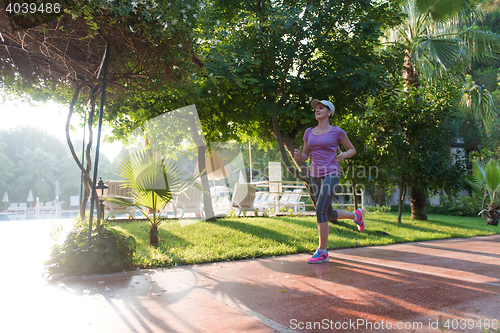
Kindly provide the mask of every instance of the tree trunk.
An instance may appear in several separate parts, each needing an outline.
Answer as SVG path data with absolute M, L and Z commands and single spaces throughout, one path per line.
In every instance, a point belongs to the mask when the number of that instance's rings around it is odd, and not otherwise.
M 410 86 L 417 88 L 419 85 L 419 73 L 415 70 L 411 57 L 410 52 L 409 50 L 405 50 L 404 64 L 403 73 L 403 78 L 405 82 L 405 91 L 408 92 Z M 418 103 L 418 99 L 414 102 Z
M 418 189 L 418 191 L 414 180 L 410 188 L 411 213 L 412 211 L 411 218 L 415 220 L 427 220 L 427 215 L 425 207 L 426 205 L 426 189 Z M 405 82 L 405 91 L 408 92 L 410 87 L 418 88 L 420 84 L 419 83 L 419 75 L 418 70 L 415 69 L 412 59 L 410 50 L 405 50 L 404 66 L 403 73 L 403 78 Z M 417 94 L 415 97 L 414 103 L 417 104 L 420 102 L 420 96 Z M 415 142 L 412 144 L 416 144 Z
M 210 188 L 208 179 L 207 175 L 205 159 L 206 153 L 206 147 L 203 145 L 198 146 L 198 164 L 199 170 L 204 170 L 201 175 L 202 186 L 204 190 L 203 197 L 204 207 L 206 220 L 212 222 L 217 222 L 213 209 L 212 202 L 210 192 Z
M 298 148 L 296 144 L 294 139 L 289 136 L 285 134 L 281 134 L 278 121 L 276 114 L 276 110 L 274 110 L 274 114 L 272 118 L 273 128 L 272 134 L 276 137 L 282 158 L 284 162 L 286 168 L 289 173 L 296 178 L 298 178 L 303 181 L 312 203 L 316 206 L 316 199 L 312 190 L 310 177 L 307 164 L 305 161 L 297 161 L 292 158 L 294 165 L 290 162 L 289 155 L 293 157 L 294 150 Z
M 93 141 L 93 133 L 92 129 L 93 117 L 95 109 L 95 100 L 93 94 L 94 90 L 93 88 L 92 95 L 90 100 L 91 106 L 91 110 L 89 114 L 87 125 L 85 125 L 89 127 L 89 140 L 87 146 L 85 150 L 86 168 L 84 172 L 90 177 L 90 172 L 92 168 L 92 163 L 91 152 Z M 92 185 L 91 181 L 84 181 L 85 190 L 80 209 L 80 215 L 83 221 L 85 218 L 85 211 L 87 202 L 91 195 L 91 189 Z M 84 178 L 85 180 L 88 178 Z
M 191 127 L 193 131 L 193 139 L 198 148 L 198 171 L 202 172 L 200 176 L 202 184 L 203 189 L 205 193 L 203 193 L 203 200 L 204 204 L 205 216 L 206 220 L 212 222 L 216 222 L 217 220 L 214 213 L 212 203 L 209 184 L 206 169 L 205 157 L 206 153 L 206 147 L 201 139 L 198 134 L 197 128 L 198 128 L 194 117 L 190 117 L 189 120 Z
M 487 225 L 498 226 L 499 221 L 500 217 L 500 207 L 497 203 L 493 202 L 488 205 L 488 210 L 486 214 L 487 218 Z
M 158 226 L 156 225 L 151 224 L 150 226 L 149 235 L 149 242 L 150 246 L 157 247 L 159 242 L 158 237 Z
M 77 165 L 83 173 L 84 179 L 84 183 L 86 186 L 91 183 L 91 181 L 89 173 L 83 165 L 83 160 L 81 163 L 74 149 L 69 132 L 70 123 L 74 107 L 79 98 L 80 92 L 84 87 L 88 86 L 88 83 L 84 83 L 77 87 L 73 95 L 73 98 L 71 103 L 69 109 L 66 125 L 65 127 L 67 144 L 74 159 Z M 86 200 L 82 200 L 80 208 L 80 216 L 84 221 L 85 217 L 85 208 Z
M 385 192 L 383 188 L 379 187 L 377 183 L 375 186 L 375 188 L 374 199 L 375 203 L 381 206 L 386 204 L 385 196 Z
M 80 217 L 82 221 L 85 220 L 85 216 L 86 206 L 88 200 L 90 196 L 90 187 L 88 183 L 84 177 L 83 184 L 85 189 L 84 192 L 82 199 L 82 201 L 80 204 Z
M 411 218 L 414 220 L 422 220 L 427 221 L 426 204 L 426 195 L 425 190 L 417 189 L 416 185 L 411 185 L 410 191 L 411 211 Z

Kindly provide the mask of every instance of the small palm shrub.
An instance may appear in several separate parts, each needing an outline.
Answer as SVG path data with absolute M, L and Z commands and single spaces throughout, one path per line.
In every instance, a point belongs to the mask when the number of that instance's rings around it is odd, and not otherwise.
M 174 195 L 181 193 L 191 186 L 195 186 L 203 190 L 199 185 L 195 183 L 196 176 L 194 175 L 184 180 L 179 169 L 172 161 L 168 161 L 158 152 L 149 149 L 145 149 L 131 154 L 122 160 L 118 167 L 119 176 L 123 177 L 122 187 L 131 189 L 133 194 L 132 198 L 109 196 L 104 200 L 126 206 L 136 207 L 150 223 L 149 242 L 151 246 L 157 247 L 159 242 L 158 233 L 158 228 L 162 220 L 157 212 L 162 209 L 173 199 Z M 151 210 L 152 215 L 148 214 Z
M 500 208 L 499 201 L 495 194 L 500 193 L 500 166 L 498 162 L 494 160 L 490 160 L 486 165 L 476 160 L 473 164 L 473 181 L 471 183 L 476 189 L 486 191 L 489 197 L 490 203 L 488 204 L 488 208 L 482 210 L 479 214 L 486 212 L 487 224 L 497 226 L 500 218 Z

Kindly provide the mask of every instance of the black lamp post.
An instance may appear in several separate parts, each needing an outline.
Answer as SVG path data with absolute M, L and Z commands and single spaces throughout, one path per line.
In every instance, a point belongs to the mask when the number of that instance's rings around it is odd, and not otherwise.
M 102 214 L 101 218 L 104 219 L 104 199 L 101 198 L 104 196 L 104 190 L 106 190 L 110 187 L 104 183 L 101 177 L 99 177 L 99 180 L 97 184 L 96 185 L 96 190 L 101 190 L 101 195 L 98 195 L 101 209 L 101 214 Z

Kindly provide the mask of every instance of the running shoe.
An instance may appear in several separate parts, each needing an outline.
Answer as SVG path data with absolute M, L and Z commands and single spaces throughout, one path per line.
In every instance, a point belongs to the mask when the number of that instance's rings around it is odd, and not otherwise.
M 312 264 L 320 263 L 324 262 L 329 261 L 329 255 L 327 250 L 324 250 L 324 251 L 318 248 L 311 258 L 308 259 L 308 262 Z
M 364 213 L 362 209 L 357 209 L 355 212 L 356 216 L 358 217 L 358 221 L 357 222 L 355 221 L 356 224 L 359 231 L 361 232 L 365 230 Z

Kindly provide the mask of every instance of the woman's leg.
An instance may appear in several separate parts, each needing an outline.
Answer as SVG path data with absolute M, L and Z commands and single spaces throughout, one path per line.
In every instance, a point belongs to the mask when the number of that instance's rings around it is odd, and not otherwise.
M 363 211 L 359 208 L 355 213 L 338 209 L 333 210 L 331 205 L 340 181 L 340 175 L 328 175 L 327 177 L 321 178 L 312 177 L 312 183 L 313 189 L 316 199 L 316 211 L 319 236 L 319 249 L 326 251 L 329 232 L 329 226 L 328 219 L 349 219 L 354 221 L 358 226 L 358 230 L 363 231 L 364 227 Z
M 349 219 L 354 220 L 355 218 L 355 214 L 352 212 L 347 211 L 339 209 L 337 209 L 333 210 L 337 212 L 337 219 Z
M 319 236 L 319 249 L 323 250 L 327 250 L 327 245 L 329 230 L 328 218 L 338 218 L 338 214 L 330 207 L 333 200 L 338 183 L 339 185 L 340 176 L 336 175 L 329 175 L 323 178 L 313 178 L 312 182 L 316 199 L 316 212 Z M 330 217 L 328 213 L 330 213 Z
M 364 213 L 362 209 L 358 209 L 354 212 L 355 213 L 347 211 L 338 209 L 335 210 L 334 210 L 337 214 L 338 215 L 337 219 L 349 219 L 353 220 L 356 224 L 359 231 L 363 232 L 365 228 L 364 217 Z

